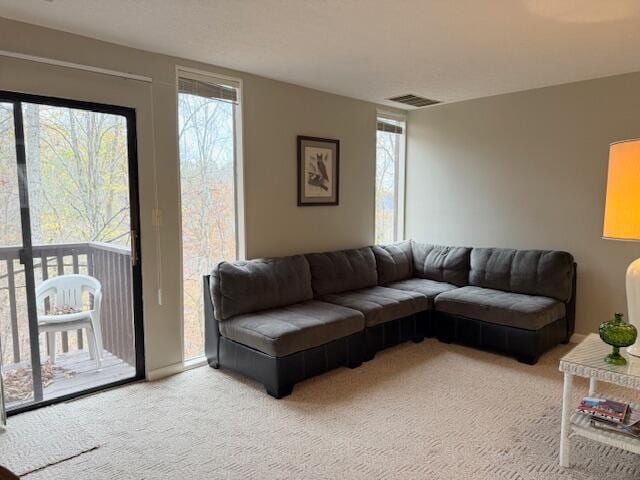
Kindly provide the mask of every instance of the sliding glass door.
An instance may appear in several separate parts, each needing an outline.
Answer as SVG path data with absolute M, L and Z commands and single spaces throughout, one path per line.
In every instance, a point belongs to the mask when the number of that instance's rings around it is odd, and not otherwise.
M 10 413 L 144 377 L 139 236 L 135 111 L 127 108 L 5 92 L 0 92 L 0 277 L 0 346 L 5 404 Z

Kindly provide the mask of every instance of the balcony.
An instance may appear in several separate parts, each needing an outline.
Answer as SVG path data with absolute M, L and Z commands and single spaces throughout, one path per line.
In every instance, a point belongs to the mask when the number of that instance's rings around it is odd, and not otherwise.
M 99 280 L 102 286 L 101 324 L 103 336 L 103 366 L 97 371 L 95 361 L 90 359 L 86 333 L 81 330 L 56 334 L 57 340 L 55 365 L 50 365 L 45 334 L 39 335 L 39 343 L 44 401 L 135 376 L 135 358 L 130 249 L 116 245 L 94 242 L 33 246 L 35 284 L 52 276 L 76 273 L 88 274 Z M 31 373 L 31 361 L 24 268 L 19 261 L 20 247 L 4 247 L 0 248 L 0 342 L 7 410 L 11 410 L 33 401 Z

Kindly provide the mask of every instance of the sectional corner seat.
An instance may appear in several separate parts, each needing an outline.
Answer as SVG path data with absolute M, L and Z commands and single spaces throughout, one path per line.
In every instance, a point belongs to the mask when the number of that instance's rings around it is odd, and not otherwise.
M 388 245 L 294 256 L 219 263 L 204 279 L 205 316 L 205 350 L 209 365 L 233 370 L 264 384 L 269 395 L 279 398 L 290 394 L 295 383 L 340 366 L 355 368 L 374 357 L 377 351 L 408 340 L 419 342 L 426 336 L 435 336 L 443 342 L 456 342 L 507 353 L 526 363 L 535 364 L 541 354 L 561 342 L 568 342 L 574 330 L 576 278 L 576 265 L 568 252 L 438 246 L 406 241 Z

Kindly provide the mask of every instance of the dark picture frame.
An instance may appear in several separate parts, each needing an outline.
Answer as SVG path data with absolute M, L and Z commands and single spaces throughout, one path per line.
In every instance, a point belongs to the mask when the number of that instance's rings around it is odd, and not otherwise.
M 336 139 L 330 139 L 307 136 L 297 136 L 297 178 L 298 206 L 333 206 L 339 204 L 339 173 L 340 141 Z

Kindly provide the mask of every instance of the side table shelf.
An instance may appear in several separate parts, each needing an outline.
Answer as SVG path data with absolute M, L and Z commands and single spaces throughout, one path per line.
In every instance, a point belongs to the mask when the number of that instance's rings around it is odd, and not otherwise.
M 571 437 L 578 435 L 611 446 L 635 453 L 640 455 L 640 440 L 615 432 L 609 432 L 591 427 L 589 417 L 576 411 L 572 393 L 574 376 L 582 377 L 589 380 L 589 395 L 594 395 L 598 388 L 598 383 L 602 382 L 625 387 L 633 390 L 640 391 L 640 358 L 631 356 L 622 348 L 621 353 L 627 361 L 626 365 L 621 366 L 608 364 L 604 360 L 605 356 L 611 352 L 611 347 L 601 341 L 597 334 L 589 334 L 584 340 L 561 359 L 559 365 L 559 369 L 564 375 L 564 385 L 562 403 L 561 432 L 559 459 L 560 466 L 571 467 Z M 632 408 L 639 409 L 638 397 L 634 396 L 628 399 L 632 404 Z
M 604 444 L 622 449 L 638 454 L 640 454 L 640 438 L 635 438 L 619 433 L 602 430 L 595 428 L 590 425 L 591 420 L 589 415 L 577 411 L 572 414 L 570 421 L 571 423 L 572 435 L 576 434 L 589 439 L 597 441 Z M 640 410 L 640 404 L 629 403 L 633 410 Z M 613 400 L 625 402 L 624 400 L 607 397 Z M 596 393 L 593 396 L 600 397 L 605 397 Z

